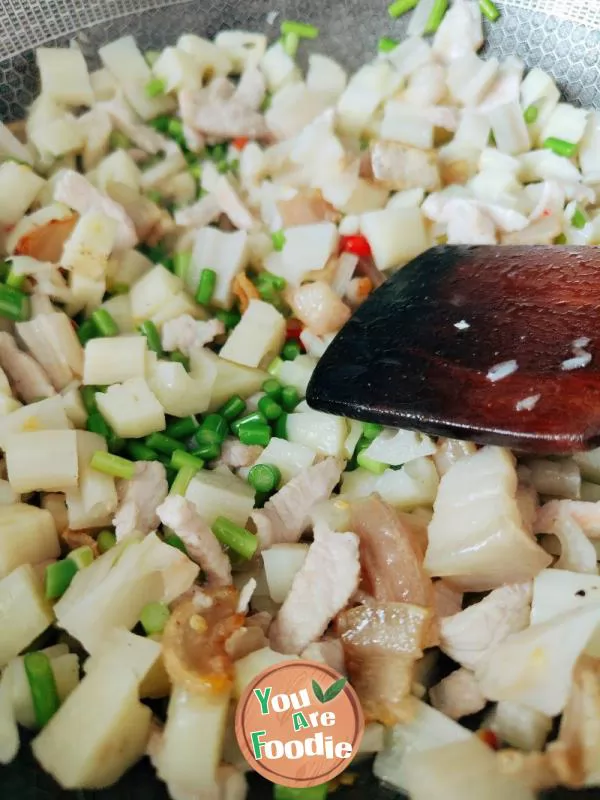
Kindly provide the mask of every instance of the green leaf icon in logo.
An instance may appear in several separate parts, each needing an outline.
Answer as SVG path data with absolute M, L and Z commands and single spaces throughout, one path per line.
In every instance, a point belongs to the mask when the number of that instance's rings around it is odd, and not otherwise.
M 326 702 L 324 694 L 320 686 L 317 681 L 313 679 L 312 682 L 312 688 L 316 698 L 322 703 Z
M 347 681 L 347 680 L 344 676 L 336 681 L 324 692 L 316 680 L 311 681 L 314 694 L 318 701 L 324 704 L 334 699 L 338 696 L 343 689 Z

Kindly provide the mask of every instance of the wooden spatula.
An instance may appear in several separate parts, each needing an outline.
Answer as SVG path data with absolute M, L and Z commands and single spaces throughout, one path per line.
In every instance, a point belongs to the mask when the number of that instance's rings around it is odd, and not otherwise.
M 600 248 L 544 246 L 527 247 L 448 246 L 431 249 L 397 272 L 361 306 L 328 348 L 314 372 L 308 388 L 307 401 L 315 409 L 362 420 L 479 442 L 502 445 L 526 452 L 556 454 L 585 449 L 600 443 Z

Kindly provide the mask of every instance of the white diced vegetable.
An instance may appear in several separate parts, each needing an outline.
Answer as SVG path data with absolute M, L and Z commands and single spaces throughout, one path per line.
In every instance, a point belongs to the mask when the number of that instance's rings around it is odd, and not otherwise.
M 21 493 L 36 491 L 61 491 L 77 486 L 78 478 L 77 442 L 75 430 L 47 430 L 8 434 L 6 439 L 5 451 L 8 479 L 14 491 Z
M 434 141 L 434 124 L 426 119 L 423 109 L 417 106 L 412 106 L 404 102 L 396 101 L 390 101 L 385 106 L 383 120 L 381 126 L 381 136 L 386 139 L 398 142 L 425 150 L 432 149 Z
M 347 81 L 347 73 L 336 61 L 326 56 L 318 54 L 311 54 L 309 57 L 309 67 L 306 79 L 306 83 L 309 90 L 324 92 L 337 97 L 344 91 Z
M 404 209 L 386 209 L 363 214 L 361 218 L 361 231 L 369 242 L 376 265 L 380 270 L 384 270 L 404 265 L 413 258 L 428 249 L 430 241 L 425 225 L 422 213 L 419 208 L 408 208 Z
M 516 101 L 492 109 L 489 114 L 492 129 L 498 150 L 511 155 L 517 155 L 529 151 L 531 145 L 529 133 L 520 104 Z
M 68 511 L 68 517 L 69 527 L 74 530 L 111 525 L 111 517 L 117 506 L 117 494 L 113 477 L 91 468 L 90 464 L 93 454 L 98 451 L 107 452 L 107 442 L 101 435 L 86 431 L 76 431 L 79 471 L 79 482 L 78 487 L 67 490 L 65 494 Z
M 202 75 L 198 65 L 198 61 L 194 56 L 180 48 L 166 47 L 152 66 L 152 73 L 164 83 L 165 91 L 170 92 L 183 89 L 192 90 L 200 89 L 202 85 Z
M 248 261 L 247 231 L 224 232 L 212 227 L 204 227 L 197 231 L 190 268 L 186 271 L 185 282 L 189 290 L 193 295 L 197 291 L 201 273 L 204 268 L 208 267 L 216 272 L 217 278 L 212 300 L 215 305 L 229 309 L 233 299 L 232 283 L 237 274 L 241 272 L 246 266 Z
M 17 503 L 13 505 L 0 505 L 0 578 L 4 578 L 20 565 L 29 563 L 34 564 L 50 559 L 57 558 L 60 553 L 60 547 L 53 518 L 48 511 L 26 504 Z
M 342 473 L 342 483 L 340 492 L 340 496 L 345 500 L 350 500 L 368 496 L 372 493 L 376 491 L 378 476 L 375 474 L 363 468 L 359 468 L 349 472 Z
M 395 467 L 422 457 L 433 455 L 436 451 L 436 445 L 428 436 L 413 431 L 398 429 L 385 429 L 374 439 L 365 452 L 365 456 Z
M 13 433 L 47 430 L 65 430 L 71 428 L 66 414 L 61 396 L 53 396 L 17 409 L 0 420 L 0 447 L 6 449 L 7 437 Z
M 106 290 L 106 282 L 104 278 L 97 279 L 91 278 L 81 273 L 72 271 L 70 274 L 70 282 L 71 300 L 66 307 L 66 312 L 72 317 L 84 309 L 89 315 L 99 307 Z
M 223 30 L 216 35 L 214 42 L 219 48 L 225 51 L 231 61 L 231 71 L 241 73 L 247 67 L 258 63 L 266 51 L 267 45 L 267 39 L 266 35 L 238 30 Z
M 399 83 L 399 77 L 387 62 L 382 61 L 363 66 L 351 77 L 337 104 L 337 114 L 339 125 L 343 131 L 359 135 L 368 125 L 382 101 L 393 91 L 393 85 Z
M 566 611 L 596 602 L 600 591 L 600 576 L 591 574 L 586 574 L 555 568 L 542 570 L 535 578 L 533 584 L 533 595 L 531 617 L 531 624 L 542 624 Z
M 131 378 L 121 384 L 115 384 L 109 387 L 105 393 L 97 393 L 96 397 L 98 408 L 117 435 L 126 438 L 137 438 L 148 435 L 153 432 L 164 430 L 166 425 L 164 409 L 143 378 Z
M 33 161 L 32 148 L 22 143 L 11 131 L 4 123 L 0 122 L 0 153 L 5 156 L 12 158 L 33 166 Z
M 121 334 L 130 334 L 136 332 L 131 309 L 131 303 L 129 294 L 119 294 L 111 297 L 101 304 L 100 308 L 106 310 L 114 320 L 118 327 Z
M 288 543 L 286 544 L 276 544 L 262 553 L 263 562 L 270 596 L 275 603 L 283 603 L 289 592 L 296 574 L 302 568 L 310 545 L 302 543 Z
M 149 734 L 152 711 L 138 701 L 138 678 L 128 669 L 95 670 L 85 677 L 32 743 L 32 750 L 38 762 L 65 788 L 96 789 L 111 785 L 143 755 Z
M 298 68 L 293 58 L 284 49 L 282 42 L 279 41 L 270 46 L 260 60 L 260 68 L 265 78 L 267 89 L 271 92 L 276 92 L 286 84 L 299 79 L 300 75 Z
M 130 249 L 114 254 L 109 261 L 107 272 L 107 278 L 111 286 L 121 284 L 129 287 L 137 281 L 154 267 L 153 263 L 148 258 L 138 251 L 134 249 Z
M 101 648 L 85 662 L 85 668 L 86 675 L 98 669 L 110 670 L 124 668 L 131 670 L 141 684 L 160 658 L 161 652 L 161 646 L 159 642 L 144 636 L 140 636 L 123 629 L 117 628 L 108 635 Z
M 65 243 L 61 260 L 61 266 L 87 276 L 93 279 L 100 279 L 105 273 L 109 256 L 115 244 L 117 229 L 117 222 L 111 218 L 94 210 L 90 210 L 80 217 L 69 239 Z
M 139 168 L 126 150 L 121 148 L 107 155 L 97 166 L 95 172 L 95 183 L 100 190 L 106 192 L 109 185 L 114 182 L 123 184 L 138 192 L 142 181 L 142 174 Z
M 286 322 L 282 314 L 269 303 L 259 300 L 252 299 L 249 304 L 240 321 L 233 330 L 220 352 L 221 358 L 249 367 L 267 366 L 279 352 L 285 341 Z
M 570 104 L 560 103 L 553 111 L 541 131 L 541 139 L 544 140 L 548 138 L 558 138 L 577 145 L 582 139 L 585 132 L 588 116 L 588 111 L 584 109 L 576 108 Z
M 393 64 L 400 77 L 407 77 L 421 67 L 428 63 L 432 60 L 432 55 L 431 48 L 427 42 L 420 37 L 410 36 L 405 39 L 392 50 L 381 57 Z
M 147 346 L 147 340 L 145 336 L 139 335 L 129 335 L 127 336 L 95 338 L 87 342 L 85 347 L 83 381 L 84 385 L 104 386 L 122 382 L 134 378 L 143 378 L 145 374 Z
M 161 265 L 157 265 L 135 282 L 130 291 L 131 309 L 134 323 L 138 325 L 145 320 L 151 320 L 160 328 L 164 322 L 186 313 L 198 317 L 198 308 L 187 294 L 180 279 Z
M 77 48 L 47 48 L 43 47 L 36 50 L 36 59 L 40 74 L 41 90 L 43 94 L 64 105 L 77 107 L 82 105 L 89 106 L 93 105 L 94 97 L 85 59 L 81 51 Z
M 3 666 L 22 651 L 50 625 L 54 618 L 51 606 L 45 598 L 42 583 L 31 564 L 24 564 L 0 581 L 0 628 L 2 632 L 0 639 L 0 666 Z
M 5 670 L 0 677 L 0 764 L 8 764 L 16 757 L 20 745 L 19 734 L 10 692 L 9 677 Z
M 323 454 L 338 457 L 343 457 L 344 445 L 347 435 L 347 428 L 343 418 L 312 410 L 297 412 L 289 414 L 287 421 L 287 437 L 292 442 L 301 444 Z
M 438 473 L 433 462 L 428 458 L 421 458 L 410 462 L 398 470 L 386 470 L 376 481 L 375 489 L 385 501 L 398 508 L 408 510 L 421 506 L 432 506 L 436 496 L 439 483 Z
M 194 34 L 184 34 L 177 40 L 177 48 L 193 57 L 202 78 L 207 72 L 211 75 L 225 75 L 230 71 L 231 65 L 231 61 L 227 54 L 213 42 L 209 40 L 198 36 Z
M 49 511 L 53 518 L 58 534 L 62 533 L 68 526 L 68 514 L 64 495 L 60 493 L 45 493 L 41 500 L 41 507 Z
M 295 387 L 301 395 L 304 396 L 309 382 L 316 365 L 317 361 L 314 357 L 306 354 L 302 354 L 292 361 L 283 361 L 279 366 L 277 370 L 277 377 L 283 385 Z
M 266 646 L 234 662 L 234 686 L 235 696 L 239 698 L 248 684 L 252 682 L 256 676 L 269 667 L 284 662 L 298 659 L 297 655 L 279 653 Z
M 29 138 L 44 159 L 51 161 L 82 150 L 85 145 L 83 129 L 77 124 L 77 120 L 72 114 L 64 113 L 53 119 L 38 121 L 30 126 Z
M 43 179 L 34 173 L 30 167 L 11 161 L 5 161 L 0 167 L 0 223 L 4 226 L 9 226 L 18 222 L 31 205 L 45 183 Z
M 255 463 L 272 464 L 280 470 L 283 484 L 287 482 L 314 463 L 317 454 L 315 449 L 283 439 L 272 437 L 269 443 Z
M 508 701 L 503 701 L 498 703 L 491 717 L 489 725 L 499 738 L 499 739 L 512 747 L 527 751 L 540 751 L 544 749 L 544 745 L 552 727 L 552 719 L 543 713 L 521 704 Z
M 468 54 L 452 62 L 448 68 L 447 85 L 454 98 L 466 106 L 471 106 L 479 103 L 492 85 L 498 72 L 499 62 L 495 57 L 484 61 L 473 54 Z
M 300 225 L 285 229 L 285 243 L 282 252 L 275 252 L 268 256 L 265 263 L 267 270 L 283 277 L 293 286 L 299 286 L 309 272 L 323 269 L 331 256 L 336 250 L 338 242 L 338 232 L 335 224 L 328 222 L 321 222 L 309 225 Z
M 261 386 L 269 376 L 268 372 L 239 365 L 221 358 L 209 350 L 204 350 L 203 356 L 211 362 L 217 370 L 216 378 L 212 390 L 209 411 L 213 411 L 217 409 L 230 397 L 235 394 L 239 394 L 242 398 L 246 398 L 260 390 Z
M 197 512 L 210 527 L 218 516 L 225 516 L 237 525 L 244 527 L 253 510 L 255 493 L 253 488 L 247 483 L 232 473 L 225 471 L 208 471 L 204 470 L 197 473 L 195 477 L 191 480 L 185 494 L 186 499 L 195 505 Z
M 197 358 L 198 371 L 194 374 L 189 374 L 181 363 L 154 359 L 148 370 L 148 384 L 167 414 L 183 417 L 201 413 L 207 410 L 210 402 L 211 394 L 216 377 L 216 370 L 211 362 L 205 361 L 206 369 L 200 369 L 201 360 Z
M 25 671 L 22 658 L 16 658 L 7 665 L 6 672 L 10 685 L 10 690 L 15 716 L 19 724 L 32 730 L 37 727 L 30 686 Z M 59 698 L 62 702 L 75 688 L 79 682 L 79 660 L 76 654 L 69 653 L 67 648 L 56 650 L 62 646 L 58 645 L 53 648 L 48 648 L 42 651 L 49 658 L 54 675 Z

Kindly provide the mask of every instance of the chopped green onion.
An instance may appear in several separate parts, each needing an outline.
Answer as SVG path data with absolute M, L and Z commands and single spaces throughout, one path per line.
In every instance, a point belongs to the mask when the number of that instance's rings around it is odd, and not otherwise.
M 289 361 L 293 361 L 301 353 L 302 349 L 300 343 L 296 340 L 291 339 L 285 343 L 281 352 L 281 356 L 283 360 Z
M 19 275 L 10 270 L 6 278 L 6 285 L 12 288 L 20 290 L 25 282 L 26 277 L 23 273 Z
M 273 800 L 327 800 L 329 784 L 325 783 L 317 786 L 309 787 L 287 787 L 279 785 L 274 785 L 274 789 Z
M 414 9 L 420 0 L 396 0 L 392 4 L 388 6 L 388 13 L 391 18 L 396 18 Z
M 315 39 L 319 36 L 319 28 L 311 24 L 289 20 L 286 20 L 281 23 L 281 28 L 280 28 L 282 35 L 295 34 L 300 38 Z
M 571 219 L 571 223 L 573 227 L 580 230 L 584 228 L 587 223 L 587 219 L 584 213 L 580 208 L 576 208 L 576 209 Z
M 88 566 L 94 561 L 94 554 L 92 548 L 86 544 L 71 551 L 66 557 L 72 559 L 79 570 Z
M 227 435 L 228 431 L 228 425 L 226 419 L 221 415 L 217 413 L 211 413 L 206 416 L 201 425 L 201 430 L 210 430 L 215 432 L 218 436 L 220 441 L 223 441 Z
M 96 433 L 107 440 L 112 437 L 114 433 L 99 411 L 94 411 L 88 415 L 86 426 L 87 430 L 91 432 Z
M 202 165 L 197 161 L 192 162 L 194 163 L 189 163 L 188 168 L 189 172 L 196 181 L 200 182 L 202 177 Z
M 104 309 L 99 308 L 91 314 L 91 318 L 101 335 L 107 337 L 118 335 L 119 331 L 118 325 L 109 312 Z
M 174 272 L 180 279 L 184 280 L 191 262 L 192 253 L 188 251 L 176 252 L 174 255 Z
M 379 52 L 385 53 L 390 52 L 395 49 L 398 45 L 398 41 L 392 38 L 388 37 L 381 37 L 378 43 L 378 48 Z
M 91 468 L 97 471 L 119 478 L 132 479 L 135 473 L 135 463 L 127 459 L 100 450 L 95 452 L 92 457 L 90 464 Z
M 96 325 L 92 319 L 87 319 L 77 328 L 77 335 L 82 347 L 91 339 L 98 337 L 98 330 Z
M 195 438 L 199 446 L 216 446 L 220 448 L 224 438 L 216 431 L 210 428 L 201 427 L 195 434 Z
M 192 467 L 196 472 L 202 469 L 204 466 L 203 460 L 198 458 L 183 450 L 177 450 L 172 454 L 170 463 L 173 468 L 178 470 L 184 467 Z
M 132 143 L 130 139 L 122 132 L 117 130 L 113 130 L 110 135 L 109 140 L 109 145 L 111 149 L 126 149 L 131 147 Z
M 263 392 L 273 398 L 274 400 L 279 401 L 282 395 L 282 387 L 280 383 L 275 379 L 271 378 L 266 380 L 261 387 Z
M 80 395 L 84 406 L 88 414 L 90 414 L 98 411 L 95 394 L 96 396 L 97 389 L 93 386 L 86 385 L 80 388 Z
M 227 145 L 224 143 L 220 143 L 218 144 L 206 147 L 209 156 L 212 161 L 218 163 L 222 161 L 226 158 L 227 154 Z
M 229 172 L 234 172 L 239 169 L 239 159 L 234 159 L 230 161 L 224 159 L 217 164 L 217 171 L 221 174 L 225 174 Z
M 285 52 L 292 58 L 296 56 L 299 46 L 300 38 L 297 33 L 291 32 L 286 34 L 282 38 L 282 45 Z
M 212 525 L 211 530 L 219 541 L 226 546 L 246 559 L 250 559 L 254 554 L 257 548 L 257 538 L 244 528 L 237 525 L 225 517 L 218 517 Z
M 280 357 L 276 357 L 268 366 L 267 370 L 272 376 L 277 377 L 278 374 L 283 361 Z
M 167 128 L 167 133 L 173 138 L 179 138 L 184 136 L 183 124 L 181 120 L 175 117 L 170 117 L 168 121 Z
M 166 604 L 159 602 L 152 602 L 145 605 L 140 614 L 140 622 L 145 632 L 148 636 L 162 633 L 170 616 L 170 612 Z
M 578 145 L 555 137 L 549 137 L 544 141 L 543 146 L 544 148 L 552 150 L 556 154 L 568 158 L 572 158 L 577 153 Z
M 74 561 L 68 559 L 64 559 L 48 565 L 45 571 L 45 597 L 51 600 L 61 597 L 68 588 L 77 571 L 77 566 Z
M 219 410 L 219 414 L 229 422 L 232 422 L 244 412 L 246 408 L 246 402 L 238 395 L 232 395 Z
M 230 426 L 232 431 L 235 435 L 238 435 L 241 428 L 250 425 L 266 425 L 267 421 L 266 417 L 259 411 L 255 411 L 243 417 L 235 420 Z
M 146 337 L 149 350 L 150 350 L 160 355 L 162 352 L 161 338 L 155 323 L 150 320 L 143 321 L 139 327 L 140 332 Z
M 180 449 L 184 449 L 184 445 L 179 441 L 163 433 L 157 432 L 151 434 L 144 439 L 144 442 L 146 446 L 162 453 L 169 455 Z
M 216 318 L 223 322 L 227 330 L 233 329 L 239 322 L 241 318 L 240 313 L 236 310 L 226 310 L 218 309 L 215 314 Z
M 492 0 L 479 0 L 479 5 L 482 12 L 490 21 L 495 22 L 500 16 L 500 12 Z
M 260 291 L 261 286 L 266 288 L 278 291 L 283 291 L 287 285 L 287 281 L 282 277 L 274 274 L 267 271 L 259 272 L 257 279 L 257 284 Z
M 555 238 L 554 243 L 556 245 L 564 245 L 567 243 L 567 239 L 565 235 L 566 234 L 560 234 Z
M 278 467 L 272 464 L 255 464 L 250 470 L 248 474 L 248 483 L 258 492 L 267 493 L 271 492 L 278 487 L 281 480 L 281 473 Z
M 258 409 L 269 421 L 277 419 L 283 412 L 282 408 L 271 396 L 266 395 L 258 401 Z
M 199 445 L 191 454 L 206 462 L 215 460 L 219 457 L 221 450 L 221 443 L 208 443 Z
M 381 424 L 369 422 L 365 422 L 362 427 L 363 429 L 363 437 L 368 440 L 373 440 L 382 432 L 383 428 Z
M 271 438 L 271 430 L 268 425 L 255 424 L 251 425 L 246 425 L 240 428 L 238 435 L 241 442 L 246 445 L 259 445 L 265 447 L 267 446 Z
M 295 387 L 287 386 L 282 391 L 281 404 L 286 412 L 292 412 L 300 402 L 300 396 L 298 391 Z
M 170 495 L 179 495 L 184 496 L 186 492 L 190 482 L 197 472 L 198 468 L 184 464 L 178 471 L 171 485 L 170 490 Z
M 164 541 L 171 546 L 179 550 L 187 555 L 187 549 L 184 542 L 178 535 L 173 532 L 171 532 L 165 536 Z
M 149 461 L 160 460 L 158 454 L 153 450 L 140 442 L 133 440 L 127 441 L 127 452 L 135 461 Z
M 165 93 L 165 83 L 162 79 L 158 78 L 153 78 L 146 84 L 145 88 L 145 92 L 148 98 L 152 98 L 156 97 Z
M 525 109 L 524 114 L 524 121 L 528 124 L 532 124 L 536 122 L 538 118 L 539 113 L 539 109 L 535 104 L 531 104 Z
M 116 537 L 114 532 L 107 529 L 102 531 L 97 535 L 96 540 L 99 552 L 102 554 L 106 552 L 116 545 Z
M 147 63 L 150 67 L 154 67 L 153 66 L 161 55 L 160 51 L 154 50 L 149 50 L 144 53 L 144 57 Z
M 275 251 L 280 252 L 282 251 L 286 243 L 286 238 L 284 230 L 279 230 L 271 234 L 272 243 Z
M 155 189 L 149 189 L 146 193 L 146 197 L 151 201 L 156 204 L 161 204 L 163 197 L 159 191 Z
M 448 8 L 448 0 L 435 0 L 435 1 L 425 26 L 424 33 L 427 35 L 435 33 L 438 29 Z
M 0 284 L 0 316 L 5 317 L 14 321 L 25 321 L 29 316 L 30 311 L 29 300 L 29 296 L 18 289 L 5 285 Z
M 288 414 L 284 412 L 275 422 L 273 428 L 274 435 L 278 438 L 283 439 L 287 439 L 287 424 Z
M 55 677 L 50 659 L 44 652 L 32 652 L 24 655 L 23 664 L 25 672 L 30 689 L 35 718 L 38 728 L 44 727 L 60 707 L 60 702 Z
M 366 454 L 364 449 L 358 453 L 356 460 L 357 464 L 370 472 L 377 474 L 382 474 L 388 467 L 388 465 L 364 455 Z
M 151 127 L 159 132 L 164 133 L 168 132 L 170 122 L 172 118 L 167 115 L 160 115 L 147 122 Z
M 203 305 L 208 305 L 213 295 L 215 289 L 217 276 L 215 271 L 205 267 L 201 272 L 195 299 L 198 304 Z
M 188 357 L 179 351 L 175 351 L 170 354 L 170 360 L 174 362 L 181 363 L 189 373 L 190 364 L 189 357 Z
M 169 436 L 176 439 L 181 439 L 193 435 L 199 426 L 198 422 L 194 416 L 179 419 L 166 426 L 165 433 Z

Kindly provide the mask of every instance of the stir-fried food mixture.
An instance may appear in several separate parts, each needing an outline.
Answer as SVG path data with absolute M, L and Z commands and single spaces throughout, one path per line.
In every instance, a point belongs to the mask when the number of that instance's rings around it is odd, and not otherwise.
M 600 244 L 600 115 L 563 103 L 552 77 L 513 58 L 482 60 L 482 10 L 477 2 L 420 0 L 403 42 L 384 38 L 372 60 L 351 76 L 332 58 L 312 52 L 304 73 L 295 59 L 298 47 L 314 49 L 319 31 L 308 23 L 284 22 L 274 44 L 259 32 L 221 31 L 212 42 L 189 33 L 161 52 L 144 52 L 127 36 L 99 49 L 101 68 L 90 72 L 78 47 L 38 49 L 41 90 L 22 125 L 0 127 L 0 226 L 4 259 L 0 298 L 0 763 L 10 763 L 20 748 L 20 727 L 32 730 L 34 759 L 66 789 L 108 787 L 146 755 L 174 800 L 243 800 L 246 766 L 232 733 L 236 701 L 256 675 L 271 664 L 301 658 L 325 662 L 347 676 L 359 695 L 367 726 L 359 758 L 374 756 L 375 776 L 416 800 L 439 798 L 522 800 L 549 786 L 600 786 L 600 449 L 570 458 L 520 458 L 501 448 L 441 439 L 316 412 L 303 400 L 314 365 L 352 313 L 394 271 L 436 243 Z M 399 0 L 389 9 L 392 17 L 417 5 Z M 332 785 L 310 790 L 310 800 L 324 798 Z M 526 415 L 536 402 L 534 395 L 514 410 Z M 480 6 L 492 19 L 497 12 L 488 0 Z

